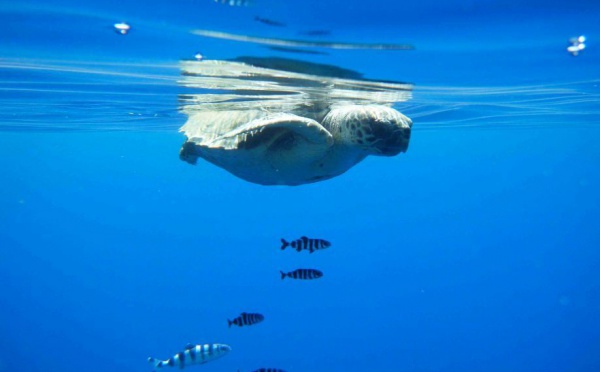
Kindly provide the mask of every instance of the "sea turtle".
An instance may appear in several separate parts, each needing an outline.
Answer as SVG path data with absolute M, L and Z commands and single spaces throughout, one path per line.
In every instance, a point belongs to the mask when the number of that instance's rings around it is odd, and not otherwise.
M 291 109 L 275 111 L 256 105 L 233 109 L 196 109 L 187 111 L 188 119 L 180 131 L 188 137 L 180 152 L 180 158 L 193 165 L 201 157 L 250 182 L 266 185 L 299 185 L 328 179 L 342 174 L 369 155 L 393 156 L 406 151 L 409 143 L 412 121 L 401 113 L 385 104 L 375 104 L 349 100 L 337 101 L 333 100 L 324 105 L 314 104 L 320 99 L 309 99 L 313 104 L 294 105 Z

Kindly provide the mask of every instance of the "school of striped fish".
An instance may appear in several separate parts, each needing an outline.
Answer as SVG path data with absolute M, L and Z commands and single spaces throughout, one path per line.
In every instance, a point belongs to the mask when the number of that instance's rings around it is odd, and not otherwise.
M 183 351 L 178 352 L 171 357 L 165 360 L 149 357 L 147 361 L 153 365 L 153 372 L 165 367 L 178 367 L 180 370 L 187 366 L 204 364 L 222 357 L 228 354 L 232 349 L 229 345 L 217 343 L 209 344 L 199 344 L 195 345 L 190 343 L 186 345 Z M 311 253 L 331 247 L 331 243 L 327 240 L 310 238 L 303 236 L 298 239 L 288 241 L 281 239 L 282 244 L 281 249 L 282 251 L 289 247 L 297 252 L 307 251 Z M 282 280 L 286 278 L 301 280 L 311 280 L 323 277 L 323 272 L 319 270 L 311 268 L 300 268 L 287 272 L 280 270 Z M 263 322 L 265 318 L 263 314 L 243 312 L 233 319 L 227 319 L 228 327 L 236 326 L 238 327 L 251 326 Z M 262 367 L 251 372 L 286 372 L 285 370 L 277 368 L 266 368 Z

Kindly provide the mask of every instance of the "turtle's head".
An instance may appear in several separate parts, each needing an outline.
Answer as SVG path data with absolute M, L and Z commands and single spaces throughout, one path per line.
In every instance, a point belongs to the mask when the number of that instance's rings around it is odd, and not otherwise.
M 379 120 L 375 119 L 364 122 L 362 127 L 356 131 L 358 143 L 364 147 L 373 155 L 386 156 L 394 156 L 407 150 L 410 138 L 412 121 L 408 118 L 398 112 L 396 117 L 389 120 Z M 363 140 L 361 144 L 360 139 Z
M 393 156 L 406 151 L 409 143 L 412 121 L 401 113 L 387 106 L 375 105 L 349 105 L 335 108 L 324 118 L 323 125 L 330 128 L 340 142 L 360 149 L 372 155 L 387 156 Z

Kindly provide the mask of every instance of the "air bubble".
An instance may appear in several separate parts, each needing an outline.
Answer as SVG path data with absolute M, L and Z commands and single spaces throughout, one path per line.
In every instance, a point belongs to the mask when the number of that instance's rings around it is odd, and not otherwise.
M 586 41 L 586 40 L 585 36 L 581 35 L 582 36 L 574 37 L 570 38 L 569 41 L 571 45 L 567 47 L 567 51 L 573 55 L 573 56 L 577 56 L 581 51 L 585 49 L 586 46 L 584 42 Z
M 126 23 L 115 23 L 114 26 L 115 31 L 120 34 L 125 35 L 130 31 L 131 27 L 131 26 Z

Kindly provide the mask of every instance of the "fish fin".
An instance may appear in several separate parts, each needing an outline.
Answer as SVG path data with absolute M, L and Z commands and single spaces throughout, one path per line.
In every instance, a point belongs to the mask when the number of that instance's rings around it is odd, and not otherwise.
M 281 245 L 281 250 L 284 250 L 288 245 L 289 247 L 289 244 L 285 239 L 281 238 L 282 246 Z
M 189 350 L 194 348 L 196 346 L 191 343 L 188 343 L 187 345 L 186 343 L 185 350 Z
M 153 371 L 156 371 L 157 369 L 162 367 L 163 363 L 163 361 L 156 359 L 152 357 L 149 357 L 148 360 L 148 362 L 153 364 Z
M 282 271 L 280 271 L 281 275 L 281 279 L 283 280 L 285 278 L 286 274 Z

